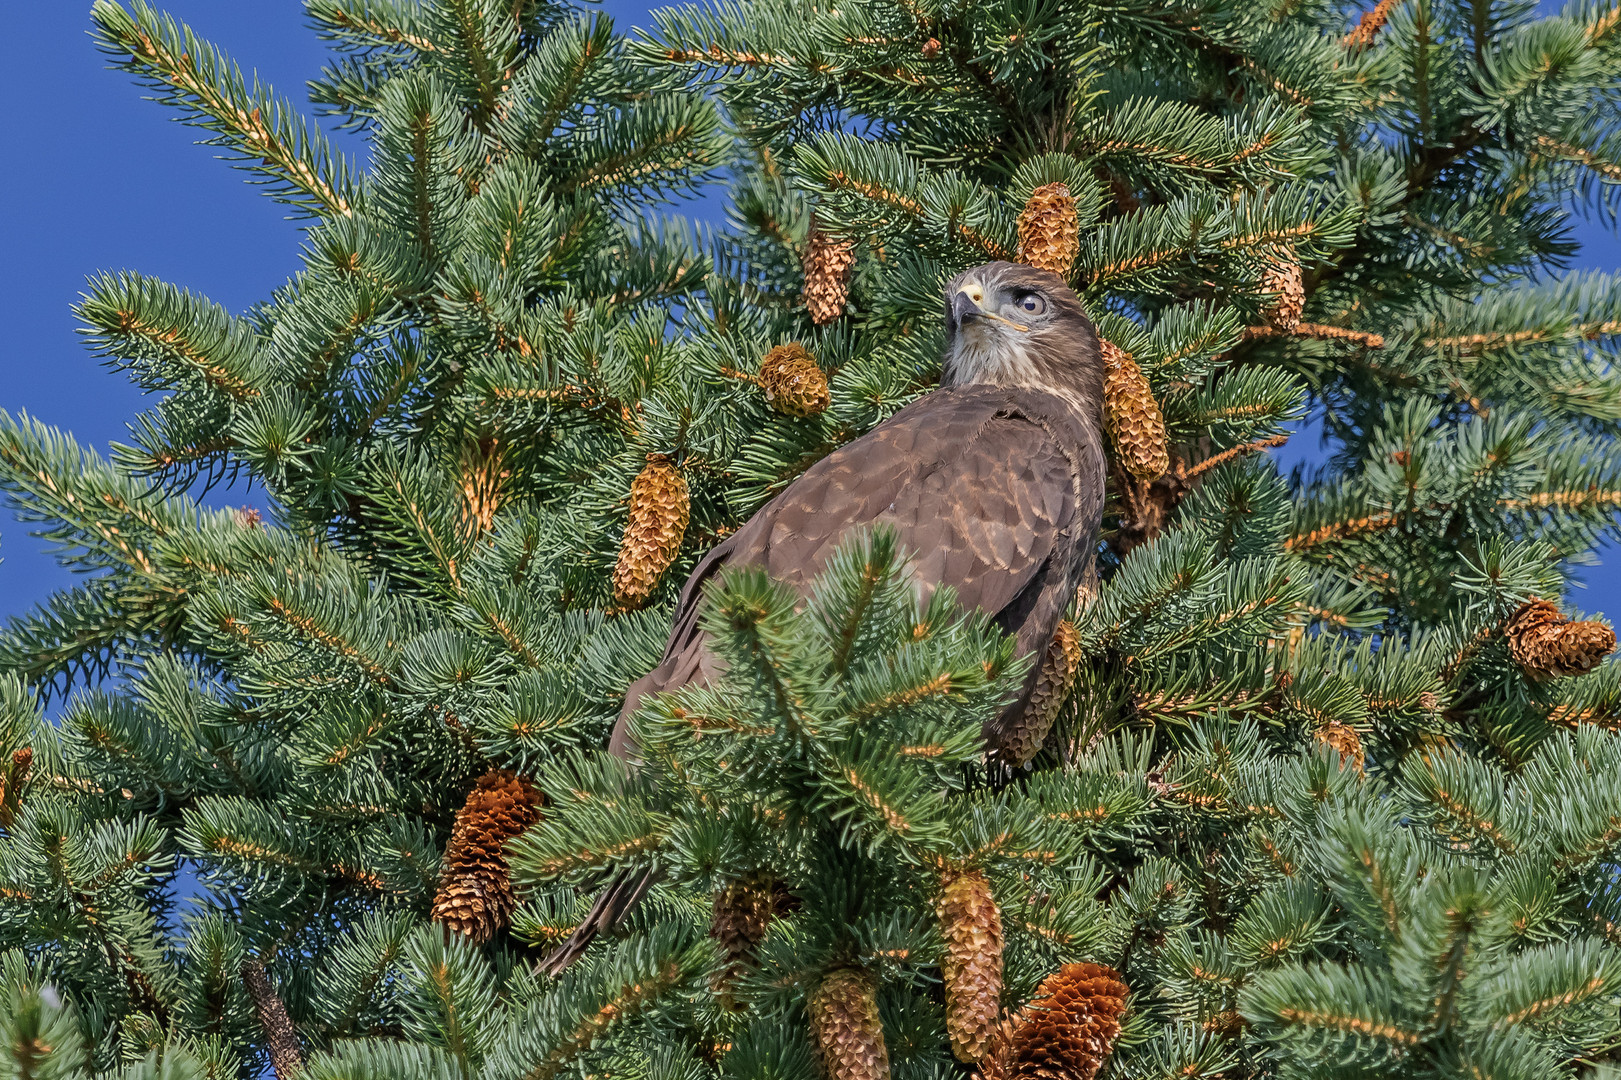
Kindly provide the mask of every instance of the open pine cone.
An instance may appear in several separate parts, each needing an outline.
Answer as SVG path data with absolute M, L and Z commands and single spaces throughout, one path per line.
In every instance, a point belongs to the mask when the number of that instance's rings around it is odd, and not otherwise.
M 777 411 L 789 416 L 808 417 L 823 412 L 831 402 L 828 378 L 805 347 L 796 342 L 771 348 L 762 360 L 757 380 L 766 400 Z
M 1068 278 L 1079 252 L 1079 228 L 1075 201 L 1066 184 L 1059 182 L 1040 186 L 1033 191 L 1018 219 L 1018 260 L 1024 264 Z
M 804 281 L 804 301 L 814 324 L 819 326 L 831 323 L 843 315 L 848 298 L 850 278 L 855 262 L 854 246 L 850 241 L 836 239 L 827 235 L 813 222 L 803 259 Z
M 458 815 L 445 853 L 431 918 L 481 944 L 507 925 L 516 906 L 504 853 L 505 845 L 539 819 L 539 795 L 528 781 L 507 770 L 492 770 L 479 777 Z
M 1104 393 L 1104 413 L 1105 423 L 1121 463 L 1131 475 L 1144 482 L 1152 482 L 1165 474 L 1170 468 L 1168 437 L 1161 410 L 1146 378 L 1132 357 L 1108 340 L 1099 340 L 1105 372 Z
M 1120 1030 L 1119 1020 L 1126 1010 L 1129 991 L 1116 972 L 1099 964 L 1068 964 L 1042 982 L 1034 1001 L 1007 1024 L 981 1066 L 982 1080 L 1094 1080 L 1110 1054 Z
M 677 556 L 690 518 L 690 503 L 687 483 L 668 456 L 650 453 L 646 465 L 632 483 L 628 518 L 612 579 L 615 602 L 627 607 L 640 607 L 649 600 L 659 580 Z
M 1263 275 L 1261 285 L 1263 291 L 1276 294 L 1275 299 L 1261 311 L 1261 316 L 1269 325 L 1287 333 L 1300 325 L 1304 310 L 1305 295 L 1301 266 L 1292 256 L 1283 256 L 1274 260 Z
M 1358 773 L 1363 773 L 1365 764 L 1365 756 L 1358 733 L 1354 728 L 1337 720 L 1332 720 L 1318 728 L 1314 734 L 1315 741 L 1332 748 L 1343 757 L 1350 760 Z
M 946 947 L 942 968 L 946 1002 L 946 1027 L 953 1051 L 959 1060 L 970 1063 L 980 1061 L 997 1033 L 1003 975 L 1003 934 L 1000 913 L 987 880 L 979 870 L 946 873 L 935 908 Z
M 825 1076 L 832 1080 L 887 1080 L 891 1071 L 876 1000 L 876 981 L 870 973 L 857 968 L 837 968 L 825 975 L 807 1002 L 814 1046 Z
M 1531 679 L 1538 680 L 1584 674 L 1598 665 L 1616 646 L 1616 635 L 1607 625 L 1594 621 L 1572 622 L 1551 602 L 1534 598 L 1517 609 L 1506 621 L 1503 628 L 1513 659 Z

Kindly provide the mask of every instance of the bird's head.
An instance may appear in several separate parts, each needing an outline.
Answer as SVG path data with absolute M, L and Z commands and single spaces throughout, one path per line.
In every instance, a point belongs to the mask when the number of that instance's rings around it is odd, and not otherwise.
M 1102 367 L 1097 334 L 1078 298 L 1058 274 L 1000 260 L 965 271 L 950 282 L 944 294 L 948 334 L 941 386 L 985 384 L 1045 390 L 1093 404 L 1101 401 Z

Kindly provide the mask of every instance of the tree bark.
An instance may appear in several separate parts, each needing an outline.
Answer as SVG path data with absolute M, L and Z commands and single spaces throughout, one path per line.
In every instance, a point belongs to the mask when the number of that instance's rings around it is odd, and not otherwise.
M 259 1021 L 265 1033 L 270 1058 L 277 1080 L 290 1080 L 303 1070 L 302 1052 L 295 1028 L 288 1015 L 284 1004 L 269 981 L 262 965 L 252 961 L 243 963 L 241 972 L 244 985 L 253 1001 Z

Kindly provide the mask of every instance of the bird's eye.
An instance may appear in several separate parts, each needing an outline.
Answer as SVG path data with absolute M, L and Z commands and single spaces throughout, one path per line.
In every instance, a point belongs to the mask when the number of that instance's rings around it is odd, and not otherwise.
M 1031 314 L 1041 314 L 1045 309 L 1045 301 L 1037 294 L 1025 294 L 1018 302 L 1020 308 L 1024 311 Z

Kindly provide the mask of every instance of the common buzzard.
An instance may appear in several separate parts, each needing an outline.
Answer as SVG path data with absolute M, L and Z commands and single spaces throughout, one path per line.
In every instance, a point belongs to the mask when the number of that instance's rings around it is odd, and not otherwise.
M 1019 652 L 1042 656 L 1091 559 L 1103 503 L 1105 467 L 1101 426 L 1102 370 L 1098 337 L 1078 298 L 1056 274 L 1006 262 L 994 262 L 959 274 L 944 293 L 948 340 L 939 388 L 917 399 L 870 432 L 817 462 L 699 562 L 680 594 L 663 661 L 630 687 L 610 744 L 613 753 L 632 755 L 631 720 L 644 696 L 715 679 L 722 671 L 698 623 L 704 583 L 726 566 L 759 565 L 773 577 L 806 592 L 851 528 L 886 523 L 909 553 L 920 589 L 951 585 L 965 609 L 980 608 L 1016 639 Z M 599 932 L 614 928 L 651 882 L 621 878 L 603 894 L 571 939 L 546 961 L 548 970 L 559 971 Z M 993 756 L 1001 727 L 1024 708 L 1040 668 L 1034 663 L 1021 693 L 985 730 Z

